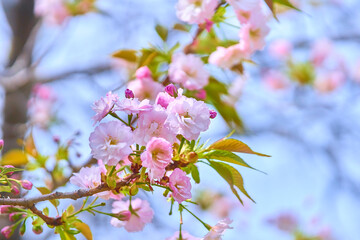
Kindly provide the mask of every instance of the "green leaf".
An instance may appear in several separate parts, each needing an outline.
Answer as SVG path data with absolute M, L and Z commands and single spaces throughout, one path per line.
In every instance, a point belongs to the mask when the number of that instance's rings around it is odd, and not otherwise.
M 28 159 L 26 154 L 23 150 L 19 149 L 12 149 L 4 154 L 1 160 L 1 165 L 8 165 L 19 166 L 24 165 L 28 163 Z
M 264 154 L 253 151 L 249 146 L 242 142 L 236 139 L 220 139 L 220 140 L 210 145 L 207 149 L 210 150 L 212 149 L 229 151 L 231 152 L 235 152 L 251 154 L 255 154 L 260 156 L 271 157 L 268 155 Z
M 209 80 L 209 84 L 205 88 L 207 95 L 206 102 L 211 104 L 215 107 L 217 111 L 223 118 L 227 124 L 230 128 L 235 129 L 239 132 L 244 132 L 244 126 L 242 121 L 236 110 L 234 105 L 231 105 L 225 102 L 223 96 L 228 94 L 227 90 L 228 86 L 212 77 Z
M 176 23 L 173 27 L 174 30 L 182 31 L 187 32 L 189 32 L 191 27 L 188 25 Z
M 203 156 L 204 158 L 212 160 L 210 159 L 214 159 L 219 160 L 226 162 L 235 164 L 257 170 L 249 165 L 240 157 L 236 154 L 233 153 L 229 151 L 221 150 L 212 150 L 208 152 L 206 152 Z
M 273 2 L 274 3 L 275 3 L 285 6 L 289 7 L 298 11 L 302 11 L 296 7 L 288 0 L 272 0 Z
M 222 6 L 220 7 L 219 7 L 213 16 L 211 20 L 213 22 L 216 24 L 217 23 L 219 23 L 225 20 L 226 8 L 226 6 Z
M 200 177 L 198 169 L 199 168 L 195 165 L 193 165 L 191 169 L 191 175 L 195 182 L 195 183 L 199 184 L 200 182 Z
M 93 238 L 92 233 L 89 226 L 86 224 L 82 222 L 76 222 L 75 224 L 74 222 L 74 227 L 80 231 L 84 237 L 88 240 L 92 240 Z
M 11 187 L 9 186 L 0 186 L 0 192 L 11 192 Z
M 22 224 L 19 230 L 20 235 L 23 236 L 26 231 L 26 219 L 25 219 Z
M 273 12 L 274 14 L 273 1 L 274 0 L 264 0 L 268 7 L 270 8 L 271 12 Z
M 137 60 L 137 54 L 136 56 L 137 51 L 133 50 L 126 49 L 120 50 L 119 50 L 113 53 L 111 57 L 120 58 L 130 62 L 136 62 Z
M 236 187 L 246 196 L 251 200 L 255 202 L 249 195 L 245 189 L 244 186 L 244 182 L 242 177 L 238 170 L 231 166 L 227 164 L 219 162 L 211 161 L 209 159 L 210 165 L 210 166 L 216 170 L 219 174 L 222 177 L 226 180 L 230 187 L 232 191 L 241 203 L 243 204 L 243 203 L 235 187 Z
M 155 29 L 157 33 L 164 42 L 167 40 L 168 32 L 167 28 L 161 25 L 157 24 L 155 28 Z
M 45 187 L 36 187 L 40 192 L 42 195 L 49 194 L 52 192 L 47 188 Z M 52 205 L 54 205 L 54 206 L 56 209 L 59 204 L 59 200 L 55 199 L 53 200 L 49 200 Z
M 10 172 L 15 172 L 24 171 L 24 169 L 16 168 L 11 168 L 13 167 L 7 168 L 1 167 L 0 168 L 2 168 L 1 173 L 2 174 L 6 174 Z

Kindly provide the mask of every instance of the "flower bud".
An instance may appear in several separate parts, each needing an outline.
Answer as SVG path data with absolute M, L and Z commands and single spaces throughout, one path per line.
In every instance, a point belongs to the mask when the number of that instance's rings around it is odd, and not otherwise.
M 53 141 L 58 144 L 60 143 L 60 137 L 56 135 L 54 136 L 53 137 Z
M 151 73 L 150 69 L 146 66 L 143 66 L 136 70 L 135 75 L 137 79 L 151 78 L 152 73 Z
M 205 100 L 207 95 L 205 90 L 202 89 L 198 91 L 195 95 L 195 97 L 199 99 L 200 100 Z
M 135 97 L 133 91 L 129 89 L 126 89 L 125 92 L 125 97 L 129 99 L 131 99 Z
M 129 220 L 131 216 L 131 212 L 129 210 L 125 210 L 120 212 L 119 211 L 117 218 L 121 221 L 127 221 Z
M 0 205 L 0 214 L 5 214 L 10 212 L 9 208 L 12 206 L 9 205 Z
M 44 231 L 43 230 L 42 226 L 33 226 L 32 231 L 36 234 L 40 234 Z
M 198 161 L 198 156 L 196 152 L 191 152 L 187 154 L 186 159 L 188 163 L 194 163 Z
M 16 195 L 20 194 L 20 190 L 19 189 L 16 185 L 12 185 L 11 192 L 12 193 L 15 195 Z
M 174 97 L 175 95 L 175 98 L 177 94 L 177 90 L 176 87 L 172 84 L 170 84 L 165 87 L 165 92 L 169 94 L 169 95 Z
M 12 235 L 14 231 L 13 227 L 11 226 L 5 226 L 5 227 L 1 229 L 1 234 L 5 236 L 6 239 L 9 239 Z
M 0 151 L 3 149 L 4 145 L 4 140 L 2 139 L 0 139 Z
M 9 216 L 9 220 L 13 222 L 14 222 L 20 219 L 20 218 L 24 218 L 26 215 L 24 213 L 14 212 L 12 213 L 10 213 Z
M 10 165 L 4 165 L 3 168 L 14 168 L 14 166 Z M 15 172 L 9 172 L 5 174 L 8 176 L 10 176 Z
M 33 185 L 30 181 L 26 180 L 21 180 L 21 185 L 24 189 L 29 190 L 31 190 L 33 186 Z
M 217 116 L 217 112 L 213 110 L 210 110 L 210 118 L 213 119 Z

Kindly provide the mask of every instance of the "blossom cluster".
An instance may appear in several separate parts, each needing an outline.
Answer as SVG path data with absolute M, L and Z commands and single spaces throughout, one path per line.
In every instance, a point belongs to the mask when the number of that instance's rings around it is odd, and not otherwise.
M 174 85 L 170 84 L 157 94 L 153 103 L 147 99 L 139 100 L 137 93 L 127 89 L 125 93 L 125 98 L 121 99 L 117 94 L 110 92 L 93 104 L 93 109 L 96 113 L 93 119 L 96 124 L 109 115 L 116 119 L 99 123 L 89 137 L 91 152 L 94 158 L 98 159 L 98 166 L 84 167 L 70 179 L 71 183 L 83 188 L 95 188 L 105 182 L 109 184 L 109 179 L 121 180 L 130 174 L 126 169 L 130 169 L 132 173 L 142 172 L 143 176 L 131 184 L 150 184 L 154 183 L 164 187 L 170 192 L 169 196 L 180 204 L 192 197 L 190 178 L 182 168 L 189 163 L 189 158 L 183 159 L 178 154 L 183 143 L 197 140 L 201 132 L 206 131 L 209 127 L 211 118 L 216 117 L 216 112 L 210 110 L 204 102 L 184 96 L 181 89 L 176 89 Z M 136 195 L 132 187 L 126 192 L 106 191 L 96 195 L 104 199 L 117 199 L 113 204 L 113 213 L 118 215 L 112 218 L 111 225 L 118 227 L 124 227 L 128 232 L 141 231 L 145 224 L 150 222 L 153 217 L 153 212 L 148 202 L 138 198 L 125 201 L 123 200 L 124 194 Z M 137 70 L 137 77 L 141 80 L 149 77 L 145 68 Z
M 32 95 L 28 102 L 28 113 L 30 120 L 31 124 L 39 127 L 44 129 L 48 128 L 51 123 L 54 119 L 54 108 L 57 98 L 52 88 L 41 84 L 36 84 L 32 90 Z

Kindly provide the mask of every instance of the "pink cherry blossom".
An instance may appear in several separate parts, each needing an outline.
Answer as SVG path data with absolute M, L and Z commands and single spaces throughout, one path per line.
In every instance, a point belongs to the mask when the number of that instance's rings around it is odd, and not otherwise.
M 172 195 L 175 201 L 179 203 L 191 198 L 192 197 L 191 192 L 191 187 L 190 178 L 186 176 L 185 172 L 178 168 L 176 168 L 172 173 L 169 178 L 169 186 L 172 191 Z
M 215 12 L 215 10 L 219 2 L 218 0 L 179 0 L 177 4 L 176 5 L 176 14 L 179 19 L 190 24 L 195 24 L 193 23 L 199 24 L 204 23 L 206 19 L 211 19 Z
M 229 226 L 232 222 L 233 221 L 228 218 L 226 218 L 220 221 L 214 226 L 213 226 L 209 232 L 209 233 L 204 236 L 203 240 L 221 240 L 221 236 L 222 236 L 224 231 L 227 229 L 231 229 L 233 228 Z
M 72 177 L 70 179 L 70 183 L 80 187 L 83 188 L 87 188 L 87 189 L 96 187 L 101 184 L 101 168 L 97 166 L 92 166 L 90 167 L 82 167 L 78 173 L 74 173 Z
M 137 79 L 147 79 L 152 77 L 152 74 L 150 70 L 147 66 L 143 66 L 136 70 L 135 75 Z
M 150 110 L 154 107 L 149 103 L 149 99 L 145 99 L 140 102 L 139 99 L 135 98 L 125 98 L 121 100 L 117 102 L 116 101 L 116 106 L 114 107 L 114 111 L 122 111 L 129 115 L 132 114 L 137 114 L 141 112 L 151 111 Z
M 260 0 L 226 0 L 234 9 L 235 10 L 240 10 L 238 9 L 245 10 L 251 10 L 258 6 L 260 4 L 259 1 Z
M 136 79 L 132 81 L 130 81 L 128 85 L 128 89 L 132 90 L 134 94 L 135 98 L 137 98 L 140 100 L 149 99 L 150 101 L 154 101 L 159 92 L 163 91 L 163 85 L 157 82 L 150 78 L 144 78 L 142 79 Z
M 320 39 L 316 41 L 312 48 L 311 53 L 311 57 L 310 57 L 313 64 L 318 67 L 322 65 L 328 57 L 332 54 L 333 50 L 333 45 L 331 41 L 327 39 Z
M 193 236 L 186 231 L 181 231 L 181 235 L 183 240 L 200 240 L 202 239 Z M 174 233 L 174 235 L 168 238 L 165 239 L 168 240 L 179 240 L 179 231 L 178 231 Z
M 94 188 L 100 185 L 101 183 L 101 173 L 106 174 L 106 170 L 104 166 L 93 166 L 89 167 L 82 167 L 78 173 L 73 173 L 73 175 L 70 179 L 70 183 L 79 187 L 89 189 Z M 105 191 L 97 194 L 95 195 L 101 198 L 106 200 L 110 199 L 110 198 L 119 200 L 124 196 L 121 194 L 116 195 L 114 194 L 110 191 Z
M 143 146 L 147 144 L 152 137 L 159 137 L 164 138 L 168 141 L 172 143 L 176 142 L 176 134 L 178 133 L 171 129 L 169 123 L 165 122 L 168 118 L 168 112 L 163 108 L 156 104 L 153 109 L 150 111 L 140 114 L 138 121 L 137 127 L 134 132 L 134 138 L 136 143 Z
M 157 104 L 161 106 L 166 109 L 170 102 L 171 102 L 175 99 L 167 93 L 165 92 L 160 92 L 157 96 L 155 102 Z
M 167 111 L 169 112 L 167 122 L 172 130 L 173 129 L 178 134 L 183 135 L 186 139 L 191 140 L 196 140 L 199 136 L 202 131 L 206 131 L 209 127 L 210 123 L 210 114 L 209 109 L 206 104 L 202 101 L 198 101 L 193 98 L 188 98 L 184 96 L 180 96 L 168 105 Z
M 278 214 L 278 215 L 267 220 L 267 224 L 268 223 L 275 226 L 280 230 L 287 232 L 291 232 L 290 233 L 296 230 L 298 226 L 298 220 L 294 214 L 289 212 L 285 212 Z
M 270 54 L 278 59 L 283 60 L 289 58 L 291 54 L 292 48 L 292 44 L 288 40 L 282 39 L 280 39 L 273 42 L 269 45 L 269 50 Z
M 160 179 L 164 176 L 165 172 L 165 168 L 172 160 L 172 144 L 167 141 L 163 138 L 158 138 L 154 137 L 146 144 L 146 151 L 141 154 L 141 160 L 143 166 L 148 168 L 149 172 L 149 178 L 152 180 L 156 179 Z
M 65 4 L 65 1 L 61 0 L 36 0 L 35 3 L 34 11 L 37 16 L 42 17 L 44 18 L 45 22 L 50 23 L 48 24 L 58 25 L 62 24 L 70 15 L 70 13 Z
M 129 232 L 137 232 L 143 230 L 145 224 L 150 223 L 152 220 L 154 213 L 149 204 L 146 200 L 142 200 L 138 198 L 131 201 L 131 210 L 130 207 L 130 201 L 123 202 L 125 201 L 115 201 L 112 206 L 113 206 L 112 212 L 115 214 L 121 213 L 121 212 L 130 210 L 130 212 L 132 211 L 130 218 L 126 221 L 122 221 L 116 218 L 111 218 L 111 224 L 116 227 L 123 227 Z
M 200 91 L 199 89 L 195 95 L 196 98 L 200 100 L 205 100 L 207 96 L 207 94 L 205 90 L 204 89 L 200 89 Z
M 39 127 L 44 129 L 48 128 L 50 124 L 54 118 L 54 106 L 56 99 L 56 95 L 50 87 L 44 85 L 38 84 L 34 86 L 32 91 L 32 95 L 28 102 L 28 108 L 29 108 L 28 112 L 31 124 Z
M 115 165 L 124 158 L 128 156 L 132 151 L 129 145 L 133 144 L 133 134 L 130 128 L 122 123 L 118 121 L 110 121 L 112 122 L 103 123 L 97 126 L 90 136 L 90 146 L 92 155 L 97 159 L 102 159 L 106 164 L 111 165 Z
M 248 51 L 244 48 L 244 44 L 237 44 L 227 48 L 221 47 L 217 47 L 216 51 L 211 54 L 209 58 L 209 63 L 213 64 L 222 68 L 227 68 L 229 69 L 234 66 L 238 64 L 243 60 L 250 57 Z
M 196 90 L 201 89 L 207 85 L 209 80 L 209 74 L 206 70 L 204 64 L 200 58 L 193 54 L 176 53 L 172 57 L 172 61 L 169 67 L 169 77 L 172 82 L 180 84 L 187 89 L 192 90 Z
M 260 8 L 257 11 L 253 11 L 249 20 L 246 24 L 244 24 L 240 30 L 239 34 L 241 41 L 243 41 L 245 46 L 248 46 L 251 51 L 253 52 L 257 50 L 261 50 L 264 48 L 265 44 L 265 38 L 269 32 L 271 30 L 270 29 L 267 24 L 267 19 L 265 15 Z
M 281 72 L 276 70 L 271 70 L 267 71 L 263 77 L 264 83 L 265 81 L 266 86 L 273 90 L 278 90 L 287 88 L 289 84 L 287 79 L 285 75 Z
M 96 113 L 96 114 L 93 118 L 94 122 L 100 122 L 112 109 L 115 104 L 118 100 L 118 95 L 111 92 L 108 92 L 105 97 L 100 99 L 97 101 L 95 101 L 92 107 L 92 108 Z
M 324 73 L 320 73 L 316 80 L 315 81 L 315 88 L 319 91 L 323 93 L 326 93 L 331 92 L 335 90 L 339 87 L 344 83 L 346 79 L 345 75 L 342 71 L 336 70 L 338 71 L 333 71 Z

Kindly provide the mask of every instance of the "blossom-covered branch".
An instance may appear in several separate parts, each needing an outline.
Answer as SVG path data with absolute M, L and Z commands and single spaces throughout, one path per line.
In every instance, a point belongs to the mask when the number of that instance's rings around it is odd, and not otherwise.
M 52 193 L 26 199 L 27 198 L 0 198 L 0 205 L 4 205 L 21 206 L 27 208 L 31 208 L 36 203 L 50 200 L 61 199 L 71 199 L 75 200 L 81 198 L 95 195 L 95 194 L 111 190 L 111 188 L 105 183 L 104 183 L 94 188 L 88 189 L 80 189 L 75 191 L 69 192 L 59 192 L 57 191 Z M 115 189 L 120 189 L 120 188 L 128 185 L 133 180 L 140 176 L 137 174 L 133 174 L 129 176 L 116 183 Z

